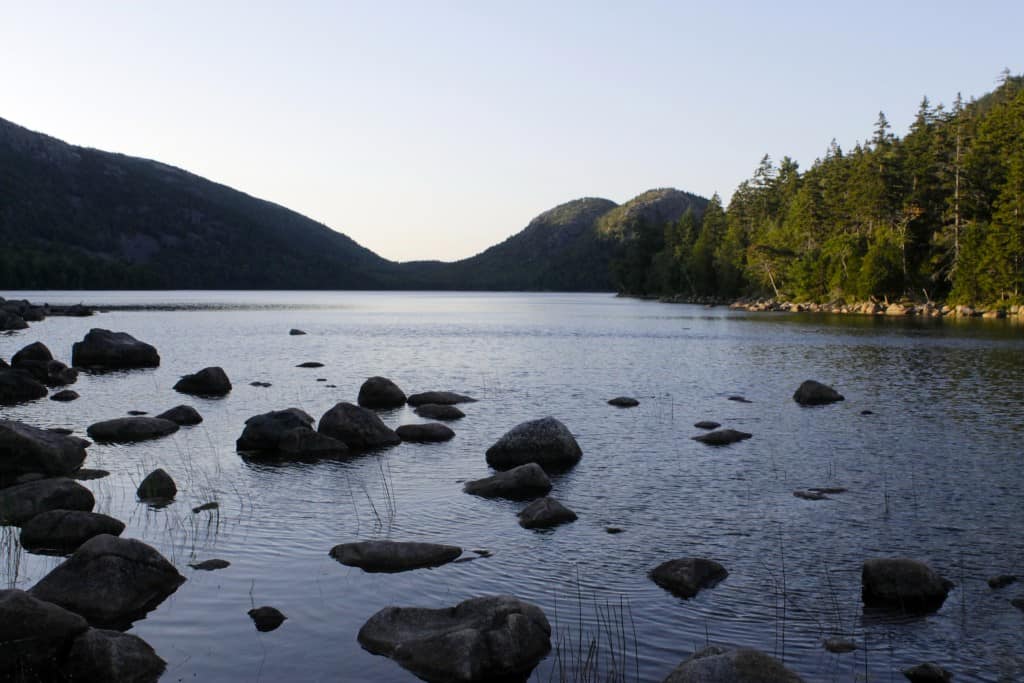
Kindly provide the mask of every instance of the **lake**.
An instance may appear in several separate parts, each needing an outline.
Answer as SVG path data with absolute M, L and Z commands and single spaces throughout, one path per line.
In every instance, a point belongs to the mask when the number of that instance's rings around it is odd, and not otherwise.
M 159 348 L 163 363 L 156 369 L 79 377 L 77 401 L 65 405 L 46 400 L 0 409 L 2 417 L 84 433 L 89 424 L 140 409 L 155 414 L 184 402 L 196 407 L 206 420 L 164 439 L 134 445 L 92 445 L 85 466 L 110 470 L 108 478 L 83 483 L 97 495 L 97 510 L 125 521 L 125 534 L 156 546 L 189 580 L 132 629 L 169 663 L 163 680 L 407 681 L 413 677 L 390 660 L 362 651 L 355 634 L 370 615 L 388 605 L 442 607 L 479 594 L 510 593 L 543 607 L 560 643 L 530 680 L 560 680 L 561 666 L 578 660 L 579 643 L 600 635 L 603 668 L 611 648 L 626 680 L 658 681 L 705 642 L 753 646 L 775 655 L 810 681 L 903 680 L 898 670 L 927 660 L 942 664 L 961 681 L 1024 681 L 1024 615 L 1008 599 L 1024 595 L 1024 583 L 993 591 L 985 582 L 993 574 L 1024 574 L 1024 326 L 1004 320 L 930 320 L 750 313 L 585 294 L 270 292 L 3 292 L 35 302 L 162 306 L 174 310 L 115 310 L 87 318 L 51 318 L 0 338 L 0 358 L 38 339 L 68 363 L 72 344 L 94 326 L 126 332 Z M 405 393 L 449 389 L 476 397 L 447 444 L 408 444 L 344 460 L 272 464 L 243 460 L 233 447 L 248 416 L 295 406 L 318 418 L 338 401 L 354 402 L 361 383 L 373 374 L 392 378 Z M 515 514 L 526 504 L 466 495 L 461 482 L 490 475 L 483 452 L 505 432 L 522 421 L 551 415 L 569 426 L 585 454 L 574 470 L 553 477 L 552 495 L 579 514 L 577 522 L 542 532 L 519 528 Z M 865 558 L 888 556 L 920 558 L 957 584 L 940 610 L 924 617 L 899 618 L 862 609 L 859 571 Z M 491 553 L 473 561 L 396 574 L 372 574 L 336 563 L 327 552 L 341 542 L 382 538 L 447 543 Z M 710 557 L 728 568 L 728 579 L 688 601 L 655 586 L 646 574 L 662 561 L 684 556 Z M 7 529 L 4 587 L 29 588 L 61 560 L 21 552 Z M 235 388 L 224 399 L 197 399 L 171 390 L 178 377 L 211 365 L 223 366 Z M 157 510 L 135 501 L 137 483 L 156 466 L 169 471 L 180 489 L 175 504 Z M 809 377 L 833 385 L 847 400 L 824 407 L 802 408 L 791 399 L 796 386 Z M 690 440 L 700 419 L 752 433 L 752 439 L 718 449 Z M 276 632 L 257 633 L 246 611 L 259 605 L 274 605 L 289 618 Z M 797 498 L 794 489 L 844 486 L 848 491 L 817 502 Z M 822 639 L 837 635 L 853 639 L 859 650 L 837 655 L 823 650 Z M 406 407 L 379 413 L 390 427 L 422 420 Z M 188 562 L 225 558 L 232 566 L 215 572 L 193 571 Z M 640 407 L 618 410 L 605 402 L 618 395 L 636 396 Z M 217 500 L 220 511 L 192 514 L 191 507 Z M 295 368 L 303 361 L 322 361 L 322 369 Z

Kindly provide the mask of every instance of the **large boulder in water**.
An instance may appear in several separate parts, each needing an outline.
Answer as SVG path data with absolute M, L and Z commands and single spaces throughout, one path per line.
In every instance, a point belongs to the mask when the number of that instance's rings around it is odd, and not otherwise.
M 575 521 L 577 517 L 576 513 L 551 497 L 545 497 L 534 501 L 518 513 L 519 523 L 523 528 L 531 529 L 538 528 L 548 528 Z
M 71 479 L 63 478 L 49 478 L 15 485 L 0 490 L 0 524 L 16 525 L 20 526 L 37 515 L 52 510 L 74 510 L 91 511 L 96 503 L 91 491 Z
M 157 468 L 146 476 L 139 485 L 137 491 L 137 497 L 143 501 L 164 503 L 171 500 L 177 495 L 177 487 L 171 476 L 161 468 Z
M 231 383 L 223 368 L 216 366 L 205 368 L 193 374 L 183 376 L 173 387 L 177 392 L 201 396 L 212 396 L 217 397 L 227 395 L 232 389 Z
M 358 642 L 370 652 L 387 656 L 417 676 L 428 681 L 463 682 L 525 679 L 550 650 L 550 625 L 541 608 L 511 596 L 487 596 L 467 600 L 453 607 L 438 609 L 389 607 L 375 613 L 358 632 Z
M 50 476 L 61 476 L 69 474 L 80 468 L 86 457 L 86 452 L 82 440 L 68 437 L 48 430 L 39 429 L 18 421 L 0 420 L 0 479 L 27 473 L 38 473 Z
M 344 442 L 350 449 L 363 450 L 400 444 L 401 439 L 394 431 L 387 427 L 374 412 L 346 402 L 342 402 L 337 404 L 322 416 L 318 428 L 319 432 Z
M 429 404 L 444 405 L 452 405 L 460 403 L 476 402 L 475 398 L 449 391 L 429 391 L 410 395 L 407 400 L 408 404 L 415 407 Z
M 13 356 L 11 362 L 11 368 L 23 370 L 30 374 L 38 381 L 49 386 L 61 386 L 74 383 L 77 379 L 78 373 L 73 368 L 69 368 L 63 363 L 54 359 L 49 349 L 41 342 L 35 342 L 22 349 Z
M 805 380 L 798 388 L 793 396 L 794 401 L 801 405 L 822 405 L 844 400 L 844 397 L 831 387 L 823 384 L 814 380 Z
M 664 683 L 802 683 L 802 679 L 773 657 L 757 650 L 746 648 L 725 648 L 717 646 L 707 646 L 686 659 L 665 679 Z
M 546 495 L 552 489 L 552 484 L 549 478 L 541 466 L 535 463 L 527 463 L 482 479 L 466 482 L 464 486 L 464 491 L 470 494 L 488 498 L 506 498 L 514 500 L 525 500 Z
M 390 379 L 378 376 L 367 378 L 360 388 L 357 400 L 358 405 L 367 408 L 382 409 L 399 407 L 405 404 L 407 395 Z
M 0 681 L 31 681 L 62 680 L 58 673 L 64 654 L 68 652 L 74 639 L 88 630 L 89 625 L 81 616 L 54 604 L 40 600 L 21 590 L 0 590 Z
M 124 531 L 125 524 L 119 520 L 103 514 L 85 511 L 59 509 L 41 513 L 33 517 L 24 524 L 21 530 L 20 540 L 23 547 L 29 550 L 51 552 L 61 554 L 72 552 L 91 538 L 103 534 L 118 536 Z
M 45 397 L 48 393 L 46 387 L 36 379 L 27 371 L 15 369 L 0 369 L 0 405 L 10 405 Z
M 158 551 L 143 542 L 132 539 L 123 539 L 110 535 L 99 535 L 87 541 L 69 558 L 46 575 L 29 591 L 33 596 L 59 605 L 83 616 L 94 625 L 125 625 L 142 616 L 174 592 L 185 579 Z
M 440 566 L 458 558 L 462 553 L 462 548 L 455 546 L 416 542 L 402 542 L 379 540 L 339 544 L 331 549 L 330 556 L 345 565 L 358 567 L 368 572 L 395 572 Z
M 119 683 L 156 683 L 166 668 L 166 662 L 159 657 L 150 645 L 137 636 L 112 630 L 92 628 L 76 638 L 67 657 L 66 670 L 71 672 L 70 681 L 90 683 L 105 683 L 115 681 Z
M 105 329 L 93 328 L 86 335 L 83 340 L 74 344 L 72 350 L 72 366 L 100 369 L 122 369 L 156 367 L 160 365 L 160 358 L 154 346 L 138 340 L 124 332 L 113 332 Z
M 30 344 L 24 347 L 13 355 L 10 362 L 11 366 L 16 368 L 26 362 L 47 362 L 54 359 L 52 353 L 44 343 L 38 341 Z
M 556 471 L 568 469 L 577 463 L 582 457 L 582 452 L 574 437 L 564 424 L 551 416 L 541 419 L 521 423 L 506 433 L 486 451 L 486 462 L 496 469 L 503 470 L 531 462 L 535 462 L 548 471 Z
M 244 429 L 242 434 L 236 442 L 237 449 L 242 451 L 277 450 L 281 441 L 288 432 L 297 429 L 312 430 L 315 421 L 313 417 L 298 408 L 289 408 L 282 410 L 269 412 L 251 417 L 246 420 Z
M 124 417 L 98 422 L 88 427 L 87 434 L 98 442 L 123 443 L 130 443 L 162 437 L 178 431 L 180 425 L 169 420 L 151 417 Z
M 728 576 L 728 571 L 720 564 L 714 561 L 702 558 L 681 558 L 662 563 L 651 571 L 650 577 L 655 583 L 676 595 L 683 598 L 693 598 L 701 589 L 713 587 Z
M 954 584 L 941 576 L 923 562 L 905 558 L 882 558 L 865 560 L 862 567 L 862 599 L 865 606 L 893 608 L 912 613 L 933 611 L 940 608 Z

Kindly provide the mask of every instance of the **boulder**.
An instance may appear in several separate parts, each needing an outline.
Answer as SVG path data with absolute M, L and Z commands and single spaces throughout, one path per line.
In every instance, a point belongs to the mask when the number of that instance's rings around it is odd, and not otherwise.
M 0 310 L 0 331 L 11 331 L 27 329 L 28 325 L 24 318 L 17 314 L 8 311 Z
M 29 519 L 22 527 L 20 538 L 23 547 L 32 551 L 43 551 L 61 554 L 71 553 L 91 538 L 103 534 L 118 536 L 124 531 L 125 524 L 115 518 L 102 514 L 86 511 L 61 509 L 43 512 Z
M 13 369 L 0 369 L 0 405 L 10 405 L 40 398 L 46 396 L 48 392 L 44 385 L 36 380 L 31 374 L 23 370 Z
M 415 407 L 414 412 L 423 418 L 437 420 L 452 420 L 464 418 L 466 414 L 454 405 L 438 404 L 422 404 Z
M 66 389 L 55 393 L 50 396 L 50 400 L 61 402 L 68 402 L 76 400 L 81 396 L 75 391 Z
M 80 468 L 86 457 L 86 452 L 83 440 L 63 435 L 47 430 L 39 429 L 18 421 L 0 420 L 0 476 L 15 476 L 25 473 L 39 473 L 49 476 L 65 476 Z
M 694 427 L 697 428 L 711 430 L 716 429 L 721 426 L 720 423 L 713 421 L 700 421 L 696 423 L 695 422 Z
M 938 574 L 923 562 L 904 558 L 867 559 L 862 565 L 862 599 L 865 606 L 895 608 L 907 612 L 924 612 L 933 611 L 941 607 L 949 591 L 955 585 Z
M 805 380 L 798 388 L 793 396 L 794 401 L 801 405 L 822 405 L 844 400 L 844 397 L 831 387 L 813 380 Z
M 548 471 L 558 471 L 570 468 L 582 458 L 582 452 L 576 440 L 564 424 L 552 417 L 521 423 L 506 433 L 486 451 L 486 460 L 489 465 L 500 470 L 508 469 L 534 461 Z
M 415 542 L 382 541 L 363 541 L 336 545 L 331 550 L 329 555 L 342 564 L 358 567 L 368 572 L 397 572 L 415 569 L 436 567 L 452 561 L 462 555 L 462 548 L 455 546 Z
M 463 403 L 476 402 L 475 398 L 449 391 L 429 391 L 410 395 L 407 400 L 408 404 L 412 406 L 417 407 L 428 404 L 445 405 L 452 405 Z
M 158 551 L 141 541 L 100 534 L 86 542 L 70 557 L 41 579 L 29 592 L 36 598 L 57 604 L 83 616 L 93 625 L 126 625 L 153 609 L 186 580 Z
M 276 629 L 288 618 L 276 608 L 268 606 L 262 606 L 262 607 L 250 609 L 247 613 L 253 621 L 258 631 L 263 632 L 268 632 Z
M 290 408 L 278 411 L 273 411 L 251 417 L 246 420 L 244 429 L 242 434 L 236 442 L 237 450 L 277 450 L 284 435 L 289 432 L 296 429 L 306 429 L 311 430 L 315 421 L 313 417 L 298 408 Z
M 149 644 L 137 636 L 113 630 L 91 628 L 76 638 L 67 657 L 66 670 L 70 672 L 70 681 L 86 683 L 106 683 L 114 681 L 121 683 L 156 683 L 166 668 L 166 662 L 160 658 Z
M 177 492 L 177 488 L 175 483 L 169 474 L 160 467 L 147 475 L 140 484 L 137 490 L 137 497 L 143 501 L 163 502 L 168 501 L 174 498 Z
M 155 347 L 140 341 L 125 332 L 113 332 L 104 329 L 92 328 L 82 340 L 74 344 L 72 351 L 72 366 L 100 369 L 122 369 L 156 367 L 160 365 L 160 358 Z
M 953 680 L 952 674 L 943 668 L 933 663 L 927 662 L 905 669 L 901 672 L 907 679 L 913 683 L 948 683 Z
M 24 347 L 13 355 L 10 362 L 12 367 L 17 368 L 25 362 L 40 362 L 45 363 L 54 359 L 53 355 L 46 345 L 38 341 L 30 344 Z
M 0 524 L 8 524 L 20 526 L 37 515 L 52 510 L 72 510 L 91 511 L 96 503 L 91 491 L 72 480 L 65 478 L 49 478 L 15 485 L 0 490 Z
M 216 397 L 224 396 L 230 392 L 232 388 L 231 383 L 223 369 L 217 366 L 205 368 L 193 374 L 183 376 L 173 387 L 178 392 L 195 395 Z
M 723 580 L 728 576 L 728 571 L 721 565 L 713 560 L 689 557 L 672 560 L 660 564 L 650 572 L 650 577 L 656 584 L 680 597 L 688 599 L 697 595 L 700 590 L 713 587 Z
M 0 590 L 0 681 L 49 681 L 60 680 L 58 672 L 61 661 L 76 637 L 88 630 L 88 624 L 81 616 L 56 605 L 40 600 L 21 590 Z
M 634 398 L 622 396 L 607 400 L 607 404 L 618 407 L 635 407 L 639 405 L 639 401 Z
M 343 442 L 350 448 L 356 450 L 363 450 L 395 445 L 401 442 L 400 437 L 383 423 L 373 411 L 341 401 L 322 416 L 318 428 L 319 432 Z
M 751 438 L 753 434 L 730 429 L 722 429 L 691 437 L 693 439 L 712 446 L 720 446 L 727 445 Z
M 552 489 L 552 483 L 541 466 L 535 463 L 528 463 L 489 477 L 464 483 L 464 492 L 487 498 L 506 498 L 516 500 L 524 500 L 546 495 Z
M 156 416 L 157 418 L 171 421 L 180 426 L 190 426 L 198 424 L 202 422 L 203 418 L 194 407 L 187 405 L 179 405 L 164 412 Z
M 802 679 L 776 659 L 760 651 L 747 648 L 727 648 L 716 646 L 707 646 L 686 659 L 665 679 L 664 683 L 801 683 Z
M 577 517 L 576 513 L 569 509 L 553 498 L 545 497 L 534 501 L 518 513 L 519 523 L 523 528 L 531 529 L 538 528 L 548 528 L 575 521 Z
M 200 562 L 188 564 L 190 567 L 196 570 L 207 571 L 212 571 L 226 568 L 230 566 L 230 562 L 226 561 L 226 560 L 214 558 Z
M 11 368 L 23 370 L 30 374 L 38 381 L 49 386 L 61 386 L 74 383 L 77 379 L 77 371 L 54 359 L 49 349 L 42 342 L 35 342 L 22 349 L 13 356 L 11 362 Z
M 127 443 L 159 438 L 178 431 L 179 425 L 169 420 L 151 417 L 122 417 L 96 423 L 88 427 L 87 434 L 98 442 Z
M 358 642 L 371 653 L 388 656 L 401 666 L 424 680 L 460 682 L 525 679 L 551 648 L 549 623 L 541 608 L 509 596 L 487 596 L 467 600 L 453 607 L 439 609 L 388 607 L 379 611 L 366 622 L 358 633 Z
M 360 388 L 357 400 L 359 406 L 376 409 L 383 409 L 399 407 L 405 404 L 407 395 L 391 380 L 383 377 L 375 376 L 367 379 Z
M 414 442 L 441 442 L 450 440 L 455 436 L 455 432 L 447 426 L 440 423 L 434 422 L 434 423 L 402 425 L 395 430 L 397 434 L 403 441 Z
M 298 428 L 285 433 L 280 440 L 276 454 L 285 458 L 310 459 L 343 457 L 349 455 L 350 451 L 344 442 L 308 428 Z

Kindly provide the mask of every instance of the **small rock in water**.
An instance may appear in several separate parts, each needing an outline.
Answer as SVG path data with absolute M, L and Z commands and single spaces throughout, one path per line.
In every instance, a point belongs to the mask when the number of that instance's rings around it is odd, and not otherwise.
M 289 331 L 289 335 L 292 336 L 300 336 L 308 334 L 304 330 L 294 328 Z
M 686 599 L 694 597 L 701 589 L 714 587 L 728 576 L 728 571 L 720 564 L 712 560 L 701 558 L 681 558 L 665 562 L 652 570 L 649 575 L 655 583 L 676 595 Z
M 169 420 L 181 426 L 192 426 L 201 423 L 203 419 L 196 409 L 188 405 L 179 405 L 160 414 L 156 417 L 163 419 Z
M 175 483 L 168 473 L 160 467 L 146 476 L 140 484 L 137 491 L 137 495 L 140 500 L 147 501 L 167 501 L 173 499 L 177 493 L 177 489 Z
M 807 490 L 810 491 L 823 494 L 839 494 L 844 493 L 848 490 L 843 487 L 812 487 Z
M 492 556 L 494 554 L 490 551 L 485 549 L 475 549 L 471 551 L 477 555 L 482 558 L 487 558 Z
M 728 400 L 741 403 L 751 403 L 750 399 L 738 395 L 728 396 Z
M 1000 575 L 989 578 L 987 582 L 991 589 L 1000 589 L 1017 581 L 1017 577 L 1014 575 Z
M 1023 611 L 1024 611 L 1024 598 L 1015 598 L 1010 601 L 1011 605 Z
M 860 414 L 866 416 L 875 414 L 874 413 L 874 412 L 870 410 L 864 410 L 860 411 Z
M 264 388 L 272 386 L 272 384 L 268 382 L 256 381 L 252 381 L 254 382 L 250 382 L 250 386 L 257 387 L 262 387 Z
M 852 641 L 842 638 L 830 638 L 824 641 L 824 646 L 827 651 L 838 654 L 851 652 L 857 649 L 856 644 Z
M 317 368 L 324 367 L 324 363 L 313 361 L 308 361 L 299 364 L 295 367 L 302 368 Z
M 66 389 L 61 391 L 57 392 L 50 396 L 50 401 L 69 402 L 78 399 L 80 396 L 76 391 Z
M 927 662 L 901 671 L 905 677 L 913 683 L 949 683 L 952 679 L 952 674 L 943 668 L 933 663 Z
M 183 376 L 173 387 L 178 392 L 200 396 L 219 397 L 227 395 L 232 388 L 231 382 L 223 369 L 218 366 L 205 367 L 196 373 Z
M 609 526 L 605 528 L 606 533 L 611 534 L 618 534 L 623 533 L 624 529 L 619 527 Z
M 528 529 L 543 528 L 548 528 L 577 520 L 577 514 L 553 498 L 546 497 L 535 501 L 518 513 L 520 526 Z
M 752 434 L 730 429 L 723 429 L 710 432 L 706 434 L 690 437 L 693 439 L 709 445 L 716 446 L 728 445 L 740 441 L 751 438 Z
M 793 398 L 798 404 L 807 406 L 814 405 L 822 405 L 844 400 L 844 397 L 831 387 L 823 384 L 814 380 L 805 380 L 794 393 Z
M 143 416 L 148 414 L 148 412 L 147 411 L 137 410 L 128 410 L 126 414 L 133 416 Z
M 316 378 L 316 381 L 319 382 L 326 382 L 327 380 L 327 378 Z
M 273 631 L 279 627 L 287 617 L 274 607 L 267 606 L 263 606 L 258 608 L 250 609 L 248 613 L 255 625 L 258 631 L 263 632 Z
M 630 397 L 620 396 L 609 400 L 606 402 L 610 405 L 618 407 L 635 407 L 639 405 L 639 401 L 637 399 Z
M 793 496 L 803 499 L 815 501 L 822 500 L 831 500 L 823 493 L 812 490 L 793 490 Z
M 465 417 L 465 413 L 457 407 L 453 405 L 435 404 L 422 404 L 415 407 L 414 412 L 418 415 L 428 419 L 453 420 Z
M 217 558 L 189 564 L 190 567 L 196 570 L 207 571 L 212 571 L 226 568 L 230 566 L 230 562 L 222 559 L 215 559 Z
M 203 504 L 196 507 L 192 508 L 192 513 L 197 513 L 208 510 L 219 509 L 219 503 L 215 502 L 208 502 Z
M 716 429 L 721 426 L 720 423 L 713 421 L 700 421 L 696 423 L 695 422 L 694 427 L 697 428 L 711 430 Z
M 395 431 L 403 441 L 414 442 L 442 442 L 452 439 L 455 435 L 454 431 L 448 427 L 440 423 L 436 423 L 416 424 L 412 424 L 399 426 Z
M 81 468 L 70 475 L 70 478 L 81 481 L 100 479 L 109 476 L 110 472 L 100 469 Z

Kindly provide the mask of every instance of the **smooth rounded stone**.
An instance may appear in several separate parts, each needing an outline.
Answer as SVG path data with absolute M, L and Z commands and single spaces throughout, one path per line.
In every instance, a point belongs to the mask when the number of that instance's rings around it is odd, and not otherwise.
M 44 397 L 48 394 L 47 388 L 29 373 L 23 370 L 13 369 L 2 369 L 0 373 L 0 405 L 11 405 Z
M 61 680 L 57 673 L 61 661 L 76 637 L 88 630 L 89 625 L 81 616 L 56 605 L 40 600 L 21 590 L 0 590 L 0 681 L 34 681 Z
M 714 430 L 721 426 L 720 423 L 713 421 L 700 421 L 696 423 L 695 422 L 694 427 L 697 428 L 709 430 Z
M 664 683 L 802 683 L 802 679 L 773 657 L 757 650 L 746 648 L 726 648 L 718 646 L 708 646 L 688 657 L 665 679 Z
M 11 524 L 20 526 L 37 515 L 52 510 L 69 510 L 92 511 L 96 501 L 90 490 L 67 478 L 48 478 L 10 486 L 0 490 L 0 524 Z
M 660 564 L 650 572 L 650 577 L 656 584 L 680 597 L 688 599 L 697 595 L 700 590 L 713 587 L 723 580 L 728 576 L 728 571 L 720 564 L 710 559 L 690 557 L 671 560 Z
M 330 556 L 342 564 L 358 567 L 368 572 L 396 572 L 440 566 L 456 559 L 462 554 L 462 549 L 456 546 L 416 542 L 403 542 L 381 540 L 338 544 L 331 549 Z
M 226 568 L 230 566 L 230 562 L 222 559 L 215 558 L 195 563 L 188 564 L 192 569 L 204 571 L 213 571 Z
M 392 430 L 372 411 L 346 402 L 339 402 L 321 417 L 318 428 L 319 432 L 343 442 L 350 448 L 356 450 L 363 450 L 395 445 L 401 443 L 401 438 Z
M 250 609 L 247 613 L 253 621 L 258 631 L 263 632 L 268 632 L 276 629 L 288 618 L 276 608 L 269 606 L 260 606 L 262 607 Z
M 121 443 L 130 443 L 163 437 L 178 431 L 179 425 L 172 421 L 160 418 L 150 417 L 133 416 L 113 419 L 99 422 L 89 426 L 86 433 L 98 442 Z
M 71 673 L 71 681 L 87 683 L 156 683 L 166 668 L 166 663 L 147 642 L 134 635 L 113 630 L 91 628 L 76 638 L 67 657 L 66 669 Z
M 857 647 L 853 641 L 843 638 L 835 637 L 827 639 L 823 642 L 823 647 L 831 653 L 840 654 L 856 651 Z
M 299 364 L 295 367 L 300 368 L 317 368 L 324 367 L 323 363 L 315 361 L 308 361 Z
M 636 398 L 621 396 L 620 397 L 616 397 L 607 401 L 608 404 L 613 406 L 626 408 L 629 407 L 635 407 L 639 405 L 639 402 Z
M 85 460 L 86 452 L 83 440 L 59 434 L 49 430 L 40 429 L 18 421 L 0 420 L 0 475 L 16 475 L 24 473 L 40 473 L 50 476 L 60 476 L 70 474 L 79 468 Z
M 288 408 L 283 410 L 269 412 L 251 417 L 246 420 L 244 429 L 242 434 L 236 442 L 236 448 L 243 451 L 252 450 L 278 450 L 281 441 L 288 432 L 297 429 L 305 429 L 312 430 L 315 421 L 313 417 L 298 408 Z
M 428 419 L 441 420 L 455 420 L 465 417 L 465 413 L 454 405 L 428 403 L 419 405 L 414 408 L 414 412 L 421 417 Z
M 76 400 L 81 397 L 76 391 L 66 389 L 55 393 L 50 396 L 50 400 L 61 402 L 68 402 Z
M 289 332 L 290 337 L 291 336 L 302 336 L 307 334 L 306 332 L 300 329 L 295 328 L 291 328 Z
M 1017 577 L 1014 575 L 1000 575 L 989 578 L 987 582 L 990 588 L 995 589 L 1000 589 L 1017 581 Z
M 531 529 L 540 528 L 548 528 L 575 521 L 577 517 L 576 513 L 569 509 L 553 498 L 545 497 L 534 501 L 518 513 L 519 523 L 523 528 Z
M 137 490 L 137 497 L 143 501 L 168 501 L 174 498 L 177 492 L 177 488 L 175 483 L 169 474 L 160 467 L 147 475 L 140 484 Z
M 793 490 L 793 496 L 803 499 L 812 501 L 829 500 L 831 499 L 822 492 L 814 490 Z
M 424 680 L 466 682 L 525 679 L 551 649 L 549 622 L 540 608 L 511 596 L 486 596 L 467 600 L 453 607 L 437 609 L 406 607 L 387 607 L 374 614 L 358 632 L 358 641 L 369 652 L 389 657 L 401 666 Z
M 541 419 L 521 423 L 507 432 L 486 451 L 486 462 L 495 469 L 504 470 L 534 461 L 548 471 L 558 471 L 570 468 L 582 458 L 582 452 L 576 440 L 565 425 L 553 417 L 546 417 Z
M 752 434 L 731 429 L 722 429 L 709 432 L 705 434 L 690 437 L 694 440 L 713 446 L 720 446 L 727 445 L 751 438 Z
M 203 369 L 193 374 L 183 376 L 173 387 L 177 392 L 201 396 L 211 396 L 215 397 L 224 396 L 230 392 L 232 388 L 231 382 L 223 369 L 217 365 Z
M 357 402 L 359 406 L 376 409 L 383 409 L 399 407 L 406 403 L 406 395 L 392 380 L 378 376 L 368 378 L 361 386 L 358 395 Z
M 931 662 L 927 662 L 902 670 L 901 674 L 913 683 L 949 683 L 953 678 L 952 674 L 943 668 Z
M 280 440 L 276 454 L 288 458 L 335 458 L 349 455 L 350 450 L 345 443 L 335 438 L 320 433 L 309 428 L 298 428 L 285 433 Z
M 950 589 L 954 586 L 952 582 L 942 577 L 923 562 L 905 558 L 866 559 L 862 567 L 862 599 L 865 606 L 895 608 L 907 612 L 924 612 L 933 611 L 941 607 Z
M 794 401 L 801 405 L 822 405 L 844 400 L 844 397 L 831 387 L 823 384 L 814 380 L 806 380 L 798 387 L 793 396 Z
M 54 359 L 54 357 L 46 345 L 41 342 L 37 341 L 22 348 L 11 357 L 10 366 L 16 368 L 26 361 L 33 362 L 47 362 Z
M 199 424 L 203 421 L 202 417 L 194 407 L 187 405 L 179 405 L 155 416 L 158 418 L 168 420 L 182 426 L 190 426 Z
M 542 467 L 535 463 L 528 463 L 482 479 L 466 482 L 464 486 L 464 491 L 473 495 L 489 498 L 506 498 L 516 500 L 530 499 L 545 495 L 552 489 L 552 483 Z
M 91 624 L 124 626 L 154 608 L 186 580 L 158 551 L 143 542 L 104 534 L 92 538 L 77 549 L 75 553 L 45 576 L 29 591 L 34 597 L 51 602 L 84 616 Z
M 440 423 L 434 422 L 434 423 L 402 425 L 395 430 L 397 434 L 403 441 L 414 442 L 441 442 L 450 440 L 455 436 L 455 432 L 447 426 Z
M 461 403 L 469 403 L 476 402 L 477 399 L 464 395 L 449 391 L 428 391 L 410 395 L 407 400 L 408 404 L 414 407 L 417 407 L 429 404 L 444 405 L 453 405 Z
M 72 552 L 91 538 L 103 534 L 118 536 L 124 531 L 125 523 L 106 515 L 92 512 L 75 510 L 51 510 L 39 514 L 28 520 L 21 529 L 20 540 L 23 547 L 32 551 L 49 551 L 61 554 Z
M 81 341 L 73 344 L 72 353 L 72 366 L 101 369 L 121 369 L 159 367 L 160 358 L 154 346 L 138 340 L 124 332 L 115 332 L 98 328 L 92 328 Z

